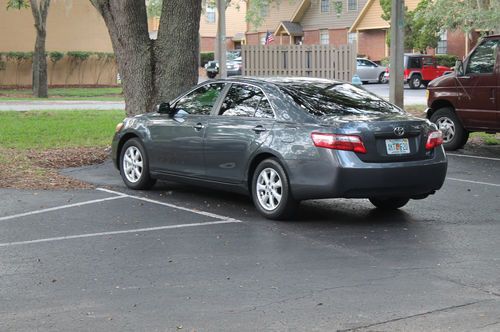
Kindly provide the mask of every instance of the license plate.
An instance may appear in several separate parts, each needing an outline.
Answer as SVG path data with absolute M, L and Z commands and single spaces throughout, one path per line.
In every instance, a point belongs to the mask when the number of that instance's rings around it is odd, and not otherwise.
M 407 138 L 402 138 L 404 139 L 386 139 L 386 145 L 387 153 L 390 155 L 408 154 L 410 153 L 409 142 Z

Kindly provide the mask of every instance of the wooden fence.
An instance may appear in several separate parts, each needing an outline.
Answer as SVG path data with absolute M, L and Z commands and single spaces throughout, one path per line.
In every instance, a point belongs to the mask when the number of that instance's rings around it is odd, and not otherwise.
M 323 78 L 351 81 L 352 77 L 356 71 L 356 51 L 354 46 L 350 45 L 343 45 L 339 47 L 335 47 L 328 45 L 246 45 L 242 47 L 242 74 L 248 76 L 299 76 Z

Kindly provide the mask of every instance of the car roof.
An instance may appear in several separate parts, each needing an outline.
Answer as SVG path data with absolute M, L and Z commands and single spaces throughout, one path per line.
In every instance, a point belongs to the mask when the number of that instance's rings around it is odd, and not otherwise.
M 226 82 L 245 83 L 263 85 L 287 85 L 293 83 L 313 84 L 318 83 L 327 83 L 331 84 L 340 83 L 345 83 L 338 80 L 324 79 L 320 78 L 302 77 L 259 77 L 239 76 L 233 77 L 226 79 L 218 79 L 213 81 L 222 82 Z

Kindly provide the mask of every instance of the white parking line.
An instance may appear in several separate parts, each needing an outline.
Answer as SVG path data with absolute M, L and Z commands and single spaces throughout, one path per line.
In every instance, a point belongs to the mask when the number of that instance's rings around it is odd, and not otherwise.
M 86 205 L 98 203 L 106 201 L 114 200 L 129 197 L 125 195 L 116 196 L 100 199 L 93 200 L 76 203 L 49 208 L 32 211 L 8 216 L 0 217 L 0 221 L 3 221 L 17 218 L 27 216 L 39 214 L 64 209 L 75 207 L 78 207 Z
M 448 180 L 451 180 L 461 182 L 477 184 L 486 185 L 491 186 L 500 187 L 500 184 L 490 183 L 477 181 L 467 180 L 455 178 L 447 177 Z
M 41 243 L 48 242 L 60 241 L 72 239 L 76 239 L 102 236 L 113 235 L 127 234 L 132 233 L 140 233 L 160 230 L 173 229 L 192 227 L 211 225 L 225 224 L 232 223 L 241 223 L 242 221 L 232 219 L 230 220 L 224 220 L 209 222 L 195 223 L 164 226 L 147 228 L 133 229 L 118 231 L 105 232 L 85 234 L 65 236 L 24 241 L 12 242 L 4 243 L 0 243 L 0 247 L 5 247 L 21 245 Z
M 131 198 L 148 202 L 181 210 L 209 217 L 217 219 L 226 220 L 233 220 L 237 222 L 242 222 L 239 220 L 228 217 L 212 213 L 184 207 L 151 199 L 143 197 L 130 195 L 123 193 L 103 188 L 96 188 L 96 190 L 118 195 L 125 197 Z
M 459 154 L 447 153 L 448 156 L 462 157 L 467 158 L 482 159 L 489 160 L 500 161 L 500 158 L 484 157 L 480 156 L 464 155 Z

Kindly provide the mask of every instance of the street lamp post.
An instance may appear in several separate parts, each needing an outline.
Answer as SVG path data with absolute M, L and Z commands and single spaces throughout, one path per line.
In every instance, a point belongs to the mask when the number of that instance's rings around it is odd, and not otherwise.
M 226 26 L 225 21 L 226 0 L 217 0 L 217 11 L 218 15 L 217 26 L 217 36 L 216 40 L 217 44 L 217 58 L 219 65 L 219 72 L 220 78 L 227 78 L 226 59 Z
M 392 0 L 391 17 L 391 33 L 390 56 L 390 87 L 389 96 L 390 102 L 395 104 L 400 107 L 404 107 L 404 48 L 404 0 Z

